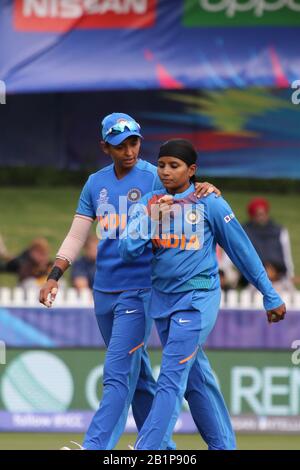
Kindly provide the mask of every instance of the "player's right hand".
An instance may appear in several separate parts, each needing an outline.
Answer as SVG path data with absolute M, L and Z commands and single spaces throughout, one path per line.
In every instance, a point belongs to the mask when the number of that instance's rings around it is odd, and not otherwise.
M 159 200 L 159 202 L 158 200 L 159 205 L 167 204 L 168 205 L 172 205 L 173 203 L 173 199 L 174 199 L 172 195 L 167 195 L 169 194 L 162 196 Z
M 39 302 L 49 308 L 51 307 L 54 301 L 58 291 L 58 282 L 52 279 L 49 279 L 45 284 L 40 291 L 39 300 Z
M 265 313 L 267 313 L 268 322 L 270 323 L 279 322 L 279 321 L 284 319 L 286 312 L 286 307 L 284 303 L 278 307 L 271 310 L 269 310 Z
M 155 204 L 151 206 L 151 218 L 156 221 L 163 219 L 169 212 L 170 214 L 172 203 L 173 205 L 173 196 L 169 195 L 164 195 Z

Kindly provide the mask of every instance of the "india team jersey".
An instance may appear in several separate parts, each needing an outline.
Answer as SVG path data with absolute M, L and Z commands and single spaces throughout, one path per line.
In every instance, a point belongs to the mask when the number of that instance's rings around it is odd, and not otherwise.
M 216 198 L 213 194 L 205 198 L 198 199 L 194 194 L 195 189 L 192 184 L 185 192 L 173 195 L 173 204 L 171 214 L 164 222 L 154 222 L 149 215 L 153 206 L 162 196 L 166 194 L 166 190 L 155 191 L 145 196 L 136 207 L 127 227 L 120 238 L 120 252 L 123 258 L 128 261 L 141 257 L 147 242 L 151 240 L 154 256 L 152 262 L 152 283 L 156 290 L 166 293 L 183 292 L 196 289 L 205 289 L 210 290 L 219 287 L 218 265 L 216 255 L 216 243 L 223 247 L 230 258 L 240 271 L 264 296 L 264 303 L 266 310 L 277 307 L 284 303 L 274 289 L 252 244 L 227 203 L 222 197 Z
M 98 220 L 97 233 L 99 240 L 96 264 L 96 271 L 94 283 L 94 289 L 101 291 L 110 292 L 146 288 L 151 287 L 150 272 L 150 261 L 152 257 L 151 245 L 145 248 L 141 257 L 135 260 L 134 264 L 122 260 L 119 254 L 118 245 L 119 233 L 126 227 L 128 214 L 136 203 L 147 193 L 156 189 L 163 188 L 157 174 L 157 168 L 146 161 L 138 160 L 138 162 L 126 176 L 121 179 L 117 178 L 112 164 L 91 175 L 88 179 L 81 193 L 76 213 L 90 217 Z

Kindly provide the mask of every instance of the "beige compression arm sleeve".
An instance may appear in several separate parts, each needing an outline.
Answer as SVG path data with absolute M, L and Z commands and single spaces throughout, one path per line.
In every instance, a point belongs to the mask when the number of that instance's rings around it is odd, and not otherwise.
M 76 259 L 88 236 L 90 228 L 93 222 L 93 219 L 87 216 L 75 215 L 69 232 L 66 237 L 61 246 L 56 256 L 58 258 L 66 260 L 71 264 Z

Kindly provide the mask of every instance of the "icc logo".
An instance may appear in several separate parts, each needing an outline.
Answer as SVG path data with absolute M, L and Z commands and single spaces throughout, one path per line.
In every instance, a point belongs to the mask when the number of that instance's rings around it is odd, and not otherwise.
M 108 192 L 109 191 L 105 188 L 102 188 L 99 193 L 98 204 L 107 204 L 109 199 Z

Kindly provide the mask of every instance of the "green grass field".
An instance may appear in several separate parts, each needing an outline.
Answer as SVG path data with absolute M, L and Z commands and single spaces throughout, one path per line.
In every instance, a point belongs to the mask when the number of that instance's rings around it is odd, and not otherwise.
M 0 433 L 0 450 L 55 450 L 65 446 L 69 446 L 71 440 L 81 443 L 83 436 L 79 434 L 52 434 L 40 433 L 36 434 L 28 433 Z M 271 435 L 267 434 L 255 435 L 251 435 L 239 434 L 237 438 L 238 449 L 243 450 L 300 450 L 300 437 L 296 435 Z M 191 435 L 175 435 L 174 439 L 177 445 L 178 450 L 203 450 L 207 448 L 198 435 Z M 135 440 L 135 435 L 129 434 L 125 434 L 121 439 L 116 448 L 120 450 L 128 450 L 128 444 L 133 444 Z
M 0 206 L 1 220 L 0 231 L 11 254 L 17 254 L 27 246 L 34 237 L 41 236 L 45 237 L 49 240 L 53 257 L 67 232 L 77 205 L 80 188 L 69 187 L 63 188 L 9 188 L 0 188 Z M 299 194 L 269 194 L 268 198 L 272 207 L 272 216 L 277 222 L 287 226 L 290 232 L 294 260 L 295 262 L 296 274 L 300 275 L 300 223 L 299 212 L 300 198 Z M 240 221 L 244 222 L 247 216 L 245 208 L 249 199 L 260 194 L 257 193 L 226 191 L 223 195 L 231 205 Z M 14 285 L 15 281 L 14 276 L 0 275 L 0 285 Z

